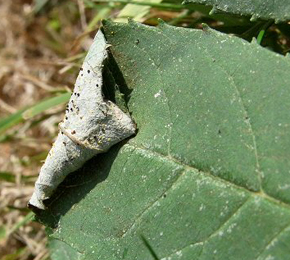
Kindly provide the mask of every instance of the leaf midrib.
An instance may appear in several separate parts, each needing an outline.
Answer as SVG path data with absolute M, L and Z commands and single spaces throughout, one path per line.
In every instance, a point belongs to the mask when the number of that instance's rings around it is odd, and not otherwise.
M 228 76 L 228 80 L 235 90 L 238 96 L 241 101 L 241 105 L 244 112 L 245 116 L 244 118 L 248 118 L 248 120 L 244 120 L 245 123 L 248 127 L 250 131 L 252 138 L 256 163 L 256 169 L 258 177 L 259 183 L 259 188 L 261 192 L 265 193 L 263 189 L 262 182 L 261 166 L 260 166 L 258 149 L 256 140 L 256 136 L 253 129 L 252 122 L 251 124 L 249 113 L 246 108 L 245 104 L 238 86 L 235 81 L 234 76 L 229 74 L 227 70 L 220 64 L 216 61 L 217 66 Z M 206 48 L 203 48 L 204 52 L 208 58 L 212 58 L 213 59 L 212 55 L 208 52 Z
M 259 154 L 257 146 L 256 137 L 252 125 L 250 121 L 250 117 L 246 108 L 242 97 L 239 89 L 234 79 L 233 75 L 230 75 L 226 69 L 220 64 L 216 65 L 219 67 L 221 71 L 227 75 L 229 79 L 229 84 L 233 86 L 234 90 L 237 94 L 238 97 L 241 101 L 241 106 L 244 112 L 245 116 L 249 118 L 249 121 L 245 120 L 245 123 L 249 129 L 252 139 L 252 144 L 254 148 L 254 153 L 256 164 L 255 166 L 258 180 L 259 182 L 259 189 L 261 193 L 265 193 L 263 189 L 262 182 L 261 166 L 259 160 Z M 132 45 L 132 47 L 136 47 L 146 55 L 152 61 L 158 75 L 159 81 L 161 85 L 161 88 L 165 96 L 166 101 L 166 105 L 170 116 L 169 138 L 169 142 L 167 148 L 168 156 L 171 156 L 171 151 L 172 129 L 173 125 L 171 113 L 170 105 L 168 101 L 168 96 L 164 84 L 162 71 L 160 69 L 160 64 L 158 67 L 154 58 L 144 48 L 140 48 L 140 46 L 136 45 Z M 175 42 L 164 33 L 161 28 L 159 28 L 162 33 L 162 36 L 166 38 L 170 43 L 172 48 L 176 46 L 177 42 Z M 204 53 L 206 58 L 211 59 L 215 59 L 207 50 L 203 45 L 199 45 Z M 210 30 L 211 34 L 216 38 L 220 35 L 210 28 L 209 28 L 206 30 Z M 166 27 L 166 24 L 162 25 Z M 239 187 L 241 186 L 236 185 Z M 129 111 L 132 112 L 134 111 Z
M 141 151 L 152 155 L 153 156 L 168 160 L 178 165 L 182 166 L 186 171 L 186 169 L 191 170 L 195 170 L 207 177 L 211 178 L 213 181 L 217 181 L 221 182 L 226 185 L 231 186 L 236 189 L 249 194 L 254 198 L 260 198 L 266 200 L 284 208 L 290 211 L 290 204 L 286 203 L 275 198 L 267 194 L 263 191 L 261 191 L 255 192 L 244 187 L 238 185 L 220 177 L 216 176 L 211 173 L 184 163 L 180 160 L 172 156 L 165 155 L 160 153 L 156 151 L 153 151 L 141 145 L 135 145 L 130 142 L 128 143 L 124 145 L 124 147 L 133 148 L 131 149 L 141 150 Z M 178 178 L 174 181 L 176 182 L 180 178 Z
M 135 145 L 129 142 L 130 143 L 125 144 L 124 148 L 128 147 L 134 151 L 138 150 L 149 155 L 153 157 L 159 157 L 160 159 L 170 161 L 174 163 L 183 167 L 183 170 L 172 184 L 155 200 L 148 206 L 137 216 L 129 227 L 123 232 L 122 238 L 126 237 L 126 235 L 130 233 L 146 213 L 152 209 L 155 204 L 159 202 L 159 200 L 164 196 L 162 195 L 166 193 L 176 185 L 181 178 L 182 175 L 188 170 L 193 170 L 197 171 L 201 174 L 215 181 L 219 181 L 228 186 L 232 186 L 234 189 L 242 191 L 248 194 L 249 196 L 233 213 L 207 238 L 203 241 L 199 241 L 193 244 L 188 245 L 175 251 L 168 256 L 161 258 L 163 259 L 170 256 L 174 255 L 175 252 L 181 251 L 191 245 L 194 245 L 202 243 L 204 248 L 205 244 L 216 234 L 230 221 L 237 215 L 246 204 L 253 200 L 257 200 L 257 197 L 284 208 L 290 211 L 290 205 L 274 198 L 268 195 L 263 192 L 254 192 L 245 188 L 245 187 L 237 185 L 233 183 L 219 177 L 213 175 L 209 172 L 196 168 L 181 161 L 175 158 L 170 155 L 165 155 L 155 151 L 153 151 L 141 145 Z M 262 253 L 266 250 L 268 245 L 274 240 L 282 234 L 290 225 L 288 222 L 270 241 L 263 249 L 256 258 L 257 260 Z M 203 250 L 201 250 L 201 255 Z

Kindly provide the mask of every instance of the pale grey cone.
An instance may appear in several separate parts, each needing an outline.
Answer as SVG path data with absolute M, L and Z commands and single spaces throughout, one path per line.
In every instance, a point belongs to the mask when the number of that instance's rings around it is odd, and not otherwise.
M 99 153 L 105 152 L 113 145 L 134 134 L 136 129 L 134 123 L 131 118 L 113 103 L 109 101 L 105 101 L 102 95 L 102 86 L 103 82 L 102 75 L 102 70 L 104 61 L 107 57 L 107 45 L 104 36 L 100 30 L 99 30 L 88 53 L 78 76 L 72 96 L 68 104 L 64 121 L 59 124 L 60 130 L 56 140 L 49 153 L 44 164 L 41 169 L 39 176 L 35 184 L 35 190 L 29 202 L 30 205 L 39 209 L 46 209 L 43 201 L 51 197 L 56 188 L 64 179 L 68 174 L 78 169 L 88 160 Z

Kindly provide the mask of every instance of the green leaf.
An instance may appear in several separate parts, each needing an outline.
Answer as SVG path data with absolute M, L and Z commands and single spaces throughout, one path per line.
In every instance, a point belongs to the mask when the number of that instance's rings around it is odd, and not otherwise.
M 133 23 L 121 24 L 105 22 L 104 30 L 112 54 L 109 65 L 116 82 L 127 99 L 127 106 L 138 127 L 138 134 L 127 142 L 117 145 L 107 153 L 99 155 L 87 163 L 83 168 L 66 179 L 50 202 L 49 209 L 38 215 L 39 220 L 53 228 L 52 237 L 66 243 L 89 259 L 157 259 L 221 259 L 288 259 L 290 252 L 290 160 L 290 90 L 288 86 L 290 81 L 290 60 L 267 50 L 254 43 L 249 43 L 239 38 L 223 34 L 205 27 L 203 31 L 172 27 L 164 24 L 154 28 Z
M 212 14 L 222 12 L 230 13 L 240 15 L 244 15 L 251 16 L 253 21 L 259 18 L 266 19 L 273 19 L 277 22 L 280 22 L 290 20 L 290 2 L 287 0 L 274 1 L 272 0 L 254 0 L 256 1 L 248 0 L 244 0 L 240 1 L 234 0 L 186 0 L 182 3 L 186 4 L 191 3 L 209 5 L 214 7 L 211 11 Z
M 82 256 L 82 254 L 78 252 L 70 246 L 61 241 L 54 239 L 50 239 L 49 242 L 49 246 L 48 246 L 51 252 L 52 252 L 50 256 L 52 260 L 79 260 L 84 259 Z

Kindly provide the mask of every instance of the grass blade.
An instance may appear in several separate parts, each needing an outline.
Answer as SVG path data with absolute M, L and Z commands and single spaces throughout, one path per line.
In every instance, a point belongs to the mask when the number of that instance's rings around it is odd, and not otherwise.
M 9 172 L 0 172 L 0 180 L 13 183 L 15 182 L 15 175 Z
M 147 248 L 154 259 L 155 260 L 159 260 L 159 259 L 156 253 L 150 244 L 147 240 L 142 234 L 141 237 L 141 238 L 143 242 Z
M 46 110 L 68 101 L 71 95 L 70 93 L 64 93 L 64 94 L 48 99 L 41 102 L 23 112 L 22 115 L 23 119 L 29 119 L 45 111 Z
M 17 230 L 21 227 L 28 223 L 34 218 L 34 214 L 33 212 L 29 212 L 22 220 L 15 224 L 9 232 L 9 235 L 16 231 Z
M 21 122 L 23 120 L 22 115 L 22 113 L 27 109 L 22 109 L 11 115 L 5 118 L 0 120 L 0 134 L 4 133 L 6 130 Z
M 5 118 L 0 120 L 0 134 L 4 133 L 5 131 L 14 126 L 22 122 L 27 119 L 29 119 L 45 111 L 46 110 L 68 101 L 70 97 L 71 94 L 67 92 L 58 96 L 50 98 L 40 102 L 37 104 L 29 108 L 25 108 L 20 110 L 13 114 Z

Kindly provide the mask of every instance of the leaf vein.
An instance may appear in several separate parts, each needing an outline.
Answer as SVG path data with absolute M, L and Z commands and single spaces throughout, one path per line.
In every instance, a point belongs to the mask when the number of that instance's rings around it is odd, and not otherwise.
M 200 253 L 200 257 L 202 254 L 203 250 L 205 246 L 204 244 L 208 242 L 208 241 L 222 230 L 227 223 L 239 213 L 244 206 L 244 205 L 248 203 L 251 198 L 252 197 L 248 197 L 233 213 L 229 216 L 227 220 L 225 220 L 212 234 L 211 233 L 209 237 L 202 241 L 200 241 L 188 244 L 183 247 L 176 250 L 172 253 L 169 255 L 162 258 L 164 260 L 169 258 L 178 252 L 182 251 L 191 246 L 197 245 L 199 244 L 203 245 L 203 247 Z
M 289 210 L 290 210 L 290 205 L 273 197 L 262 192 L 255 192 L 248 189 L 242 186 L 238 186 L 238 185 L 220 177 L 214 175 L 210 172 L 206 172 L 202 169 L 196 168 L 190 165 L 186 164 L 178 159 L 172 156 L 170 156 L 164 155 L 158 152 L 150 150 L 140 145 L 138 146 L 135 145 L 131 142 L 128 143 L 123 146 L 127 146 L 129 147 L 138 149 L 148 153 L 150 153 L 154 156 L 163 158 L 169 160 L 189 169 L 191 169 L 196 170 L 205 175 L 210 177 L 214 180 L 222 182 L 227 185 L 230 185 L 235 188 L 249 193 L 253 196 L 268 200 L 275 204 L 277 204 Z
M 244 117 L 245 121 L 244 121 L 247 125 L 251 134 L 252 138 L 254 152 L 256 163 L 256 168 L 260 184 L 260 189 L 262 189 L 262 178 L 261 169 L 259 161 L 258 151 L 256 139 L 256 136 L 253 129 L 252 123 L 251 123 L 249 115 L 243 100 L 239 89 L 233 77 L 233 75 L 230 75 L 226 69 L 221 65 L 218 63 L 216 63 L 220 68 L 227 76 L 227 77 L 230 82 L 230 83 L 234 88 L 240 100 L 240 102 L 244 112 Z M 213 58 L 206 48 L 204 50 L 208 57 L 212 59 L 214 59 Z
M 168 96 L 165 90 L 165 86 L 163 80 L 162 74 L 159 67 L 156 62 L 147 51 L 141 48 L 137 45 L 137 48 L 141 51 L 147 55 L 152 62 L 152 64 L 156 69 L 156 71 L 159 77 L 159 81 L 161 85 L 160 87 L 161 87 L 165 97 L 166 104 L 168 109 L 170 124 L 168 131 L 168 139 L 167 152 L 169 156 L 170 154 L 171 148 L 172 130 L 173 125 L 171 108 L 170 108 Z
M 281 231 L 276 234 L 275 235 L 267 244 L 265 247 L 257 257 L 257 260 L 261 259 L 260 256 L 270 247 L 272 243 L 276 240 L 286 231 L 287 231 L 288 228 L 290 228 L 290 223 L 287 223 L 287 225 L 281 229 Z
M 151 203 L 137 216 L 133 222 L 125 231 L 122 236 L 122 238 L 126 236 L 130 231 L 134 229 L 135 226 L 138 222 L 143 216 L 145 214 L 157 203 L 159 202 L 159 200 L 163 198 L 164 194 L 165 194 L 173 187 L 174 187 L 179 180 L 181 176 L 185 173 L 186 170 L 184 168 L 183 171 L 181 171 L 179 175 L 170 186 L 166 188 L 164 192 L 155 200 Z

